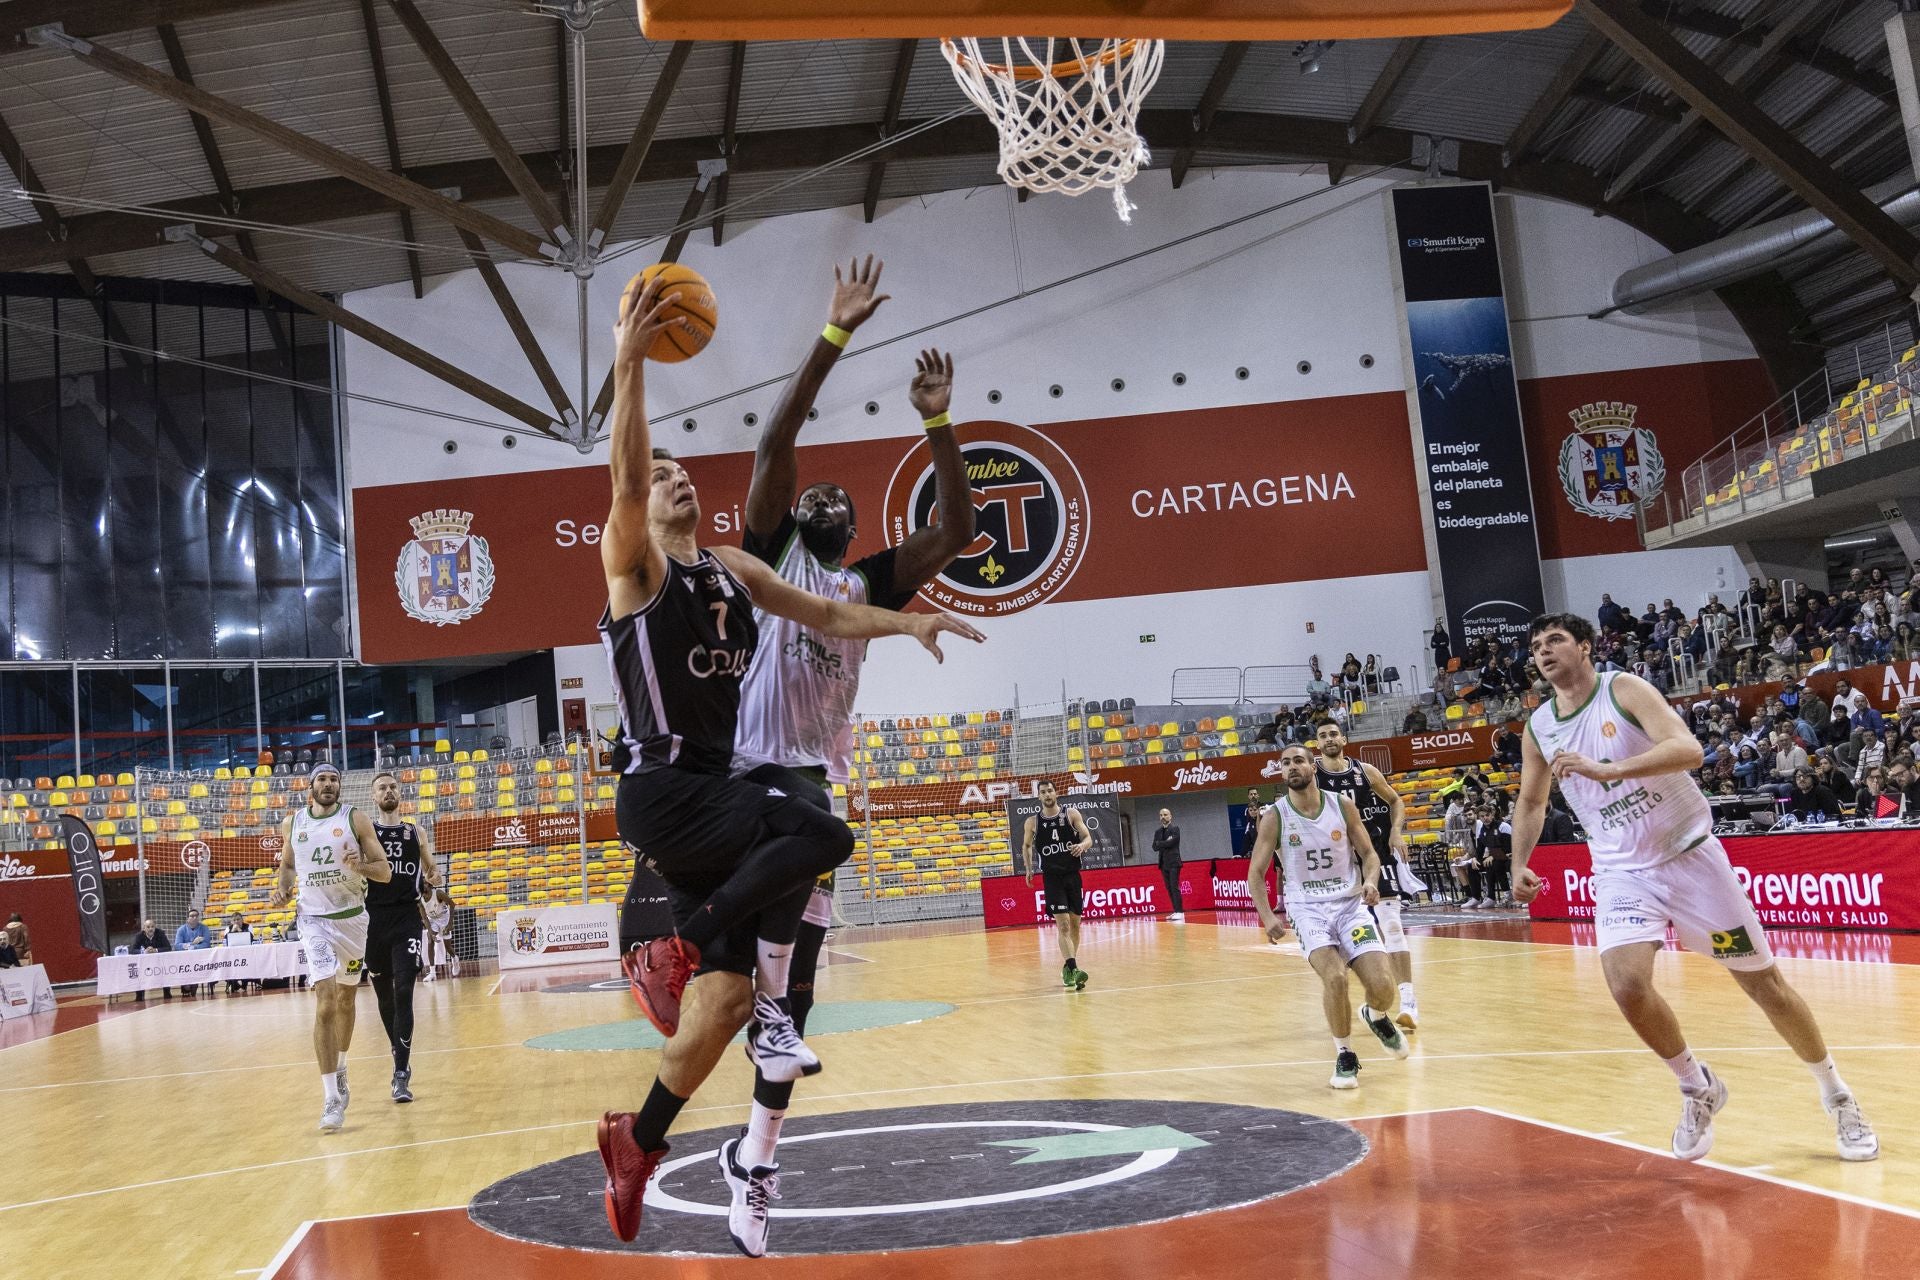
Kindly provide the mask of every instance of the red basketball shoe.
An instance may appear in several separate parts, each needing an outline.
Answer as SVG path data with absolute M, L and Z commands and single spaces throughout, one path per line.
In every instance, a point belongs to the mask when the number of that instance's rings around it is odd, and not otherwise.
M 611 1228 L 619 1239 L 629 1243 L 636 1237 L 641 1223 L 644 1196 L 649 1180 L 670 1149 L 666 1144 L 653 1151 L 642 1151 L 633 1135 L 634 1113 L 607 1112 L 598 1124 L 598 1144 L 607 1173 L 604 1194 L 606 1212 Z
M 699 965 L 700 955 L 696 947 L 674 936 L 636 944 L 622 956 L 621 967 L 629 981 L 630 991 L 637 1005 L 656 1029 L 670 1039 L 677 1031 L 682 994 L 688 981 Z

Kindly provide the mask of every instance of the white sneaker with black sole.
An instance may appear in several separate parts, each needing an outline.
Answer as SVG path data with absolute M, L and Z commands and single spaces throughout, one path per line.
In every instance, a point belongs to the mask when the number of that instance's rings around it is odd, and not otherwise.
M 799 1036 L 789 1012 L 770 996 L 760 992 L 754 998 L 754 1022 L 748 1027 L 747 1054 L 765 1079 L 774 1083 L 790 1083 L 821 1072 L 821 1061 Z
M 1870 1161 L 1876 1159 L 1879 1153 L 1877 1136 L 1865 1118 L 1855 1098 L 1849 1093 L 1842 1093 L 1826 1101 L 1825 1107 L 1836 1123 L 1837 1152 L 1844 1161 Z
M 729 1236 L 744 1255 L 755 1258 L 765 1256 L 769 1234 L 770 1200 L 779 1199 L 779 1166 L 762 1166 L 749 1169 L 738 1163 L 737 1155 L 741 1138 L 733 1138 L 726 1141 L 719 1150 L 718 1160 L 731 1197 L 728 1218 Z
M 1678 1158 L 1685 1161 L 1696 1161 L 1706 1156 L 1713 1145 L 1713 1118 L 1726 1105 L 1728 1090 L 1720 1079 L 1702 1064 L 1709 1085 L 1703 1090 L 1690 1090 L 1683 1088 L 1683 1115 L 1672 1136 L 1672 1152 Z

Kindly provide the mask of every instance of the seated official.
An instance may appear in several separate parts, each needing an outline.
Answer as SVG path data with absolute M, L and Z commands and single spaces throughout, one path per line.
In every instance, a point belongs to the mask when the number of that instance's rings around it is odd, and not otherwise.
M 151 954 L 167 952 L 172 949 L 166 935 L 151 917 L 142 922 L 142 928 L 133 938 L 128 946 L 131 954 Z M 172 996 L 172 988 L 162 987 L 164 998 L 170 1000 Z M 146 998 L 145 990 L 136 993 L 136 1002 L 144 1002 Z
M 1832 789 L 1819 783 L 1813 768 L 1803 767 L 1795 771 L 1792 790 L 1788 798 L 1788 812 L 1796 821 L 1818 823 L 1838 821 L 1843 815 L 1840 804 Z
M 201 919 L 200 910 L 190 908 L 185 922 L 175 932 L 174 949 L 183 951 L 209 949 L 214 945 L 211 932 Z M 197 984 L 182 985 L 183 994 L 195 994 L 203 988 Z M 209 995 L 213 994 L 213 983 L 204 984 L 204 991 Z

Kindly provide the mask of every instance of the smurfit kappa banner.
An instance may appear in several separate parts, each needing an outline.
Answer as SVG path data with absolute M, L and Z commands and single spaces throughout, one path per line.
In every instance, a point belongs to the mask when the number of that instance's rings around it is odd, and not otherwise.
M 1544 611 L 1537 535 L 1489 186 L 1471 184 L 1396 189 L 1391 196 L 1422 438 L 1421 462 L 1431 499 L 1448 628 L 1457 647 L 1478 636 L 1524 639 L 1530 618 Z

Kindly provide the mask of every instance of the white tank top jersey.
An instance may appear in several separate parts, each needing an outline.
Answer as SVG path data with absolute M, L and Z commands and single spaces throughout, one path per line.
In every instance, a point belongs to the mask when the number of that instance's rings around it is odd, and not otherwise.
M 359 848 L 351 823 L 352 806 L 342 804 L 334 814 L 321 818 L 312 816 L 310 805 L 303 805 L 293 816 L 294 869 L 298 888 L 298 909 L 309 916 L 344 919 L 364 910 L 368 883 L 364 876 L 346 866 L 346 854 Z
M 868 642 L 827 636 L 756 608 L 761 641 L 743 683 L 733 769 L 739 775 L 768 762 L 794 768 L 824 765 L 829 781 L 848 782 L 854 747 L 852 713 Z M 826 566 L 806 549 L 796 529 L 772 567 L 782 579 L 801 590 L 829 599 L 855 604 L 871 604 L 868 580 L 855 568 Z
M 1642 871 L 1655 867 L 1699 845 L 1712 833 L 1712 809 L 1694 781 L 1684 773 L 1675 772 L 1602 783 L 1575 774 L 1561 781 L 1561 790 L 1586 831 L 1594 871 Z M 1550 698 L 1530 715 L 1528 729 L 1549 764 L 1558 753 L 1574 752 L 1602 762 L 1625 760 L 1649 751 L 1654 743 L 1639 723 L 1618 705 L 1611 686 L 1620 673 L 1600 672 L 1588 701 L 1563 719 Z
M 1284 884 L 1286 900 L 1329 902 L 1357 898 L 1362 890 L 1360 866 L 1347 832 L 1339 795 L 1329 791 L 1319 791 L 1320 807 L 1316 814 L 1304 814 L 1294 807 L 1294 793 L 1289 790 L 1273 808 L 1279 819 L 1276 852 Z

